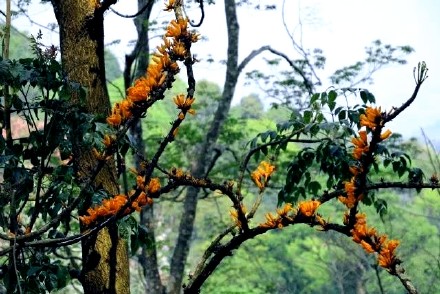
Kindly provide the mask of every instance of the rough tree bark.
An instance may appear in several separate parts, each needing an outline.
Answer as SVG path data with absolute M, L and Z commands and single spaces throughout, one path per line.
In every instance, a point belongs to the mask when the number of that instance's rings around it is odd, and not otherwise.
M 51 0 L 60 30 L 61 57 L 63 69 L 70 82 L 75 82 L 86 88 L 87 93 L 84 106 L 88 112 L 95 114 L 103 119 L 109 114 L 110 106 L 106 85 L 104 61 L 104 37 L 103 14 L 108 7 L 117 0 L 106 1 L 74 0 Z M 124 241 L 119 237 L 116 225 L 113 225 L 100 231 L 95 235 L 88 238 L 82 242 L 83 262 L 83 268 L 80 279 L 84 289 L 84 293 L 101 293 L 112 294 L 129 293 L 129 269 L 127 247 Z M 109 164 L 98 175 L 95 183 L 95 187 L 101 187 L 111 194 L 115 194 L 119 191 L 115 172 L 114 164 Z M 75 166 L 79 173 L 87 175 L 94 165 L 96 160 L 90 152 L 81 146 L 81 142 L 74 142 L 75 157 L 80 159 L 75 162 Z M 72 101 L 76 103 L 82 103 L 77 95 L 72 95 Z
M 212 148 L 219 136 L 222 127 L 227 117 L 231 104 L 239 74 L 238 59 L 238 47 L 239 27 L 236 12 L 236 5 L 234 0 L 225 0 L 225 9 L 228 34 L 228 43 L 226 77 L 221 100 L 220 100 L 212 123 L 203 143 L 198 147 L 197 156 L 192 163 L 191 172 L 195 177 L 202 177 L 206 176 L 207 168 L 212 152 Z M 199 188 L 189 187 L 186 196 L 184 203 L 184 208 L 179 228 L 179 234 L 175 249 L 171 260 L 170 271 L 170 279 L 168 289 L 168 293 L 178 294 L 181 290 L 185 263 L 189 252 L 191 237 L 193 230 L 198 198 Z

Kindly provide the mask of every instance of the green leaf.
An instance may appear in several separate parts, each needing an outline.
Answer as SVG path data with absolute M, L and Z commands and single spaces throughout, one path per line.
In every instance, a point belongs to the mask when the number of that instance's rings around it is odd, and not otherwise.
M 413 168 L 409 170 L 408 177 L 408 182 L 411 183 L 415 184 L 419 184 L 423 183 L 423 178 L 424 180 L 425 176 L 423 172 L 420 168 Z
M 258 162 L 260 157 L 260 150 L 257 150 L 254 155 L 254 158 L 256 162 Z
M 321 104 L 323 107 L 326 103 L 327 105 L 327 94 L 326 92 L 322 92 L 321 95 Z
M 344 107 L 340 106 L 338 107 L 334 110 L 334 114 L 337 115 L 341 112 L 341 109 L 342 111 Z
M 28 270 L 26 274 L 28 276 L 33 276 L 40 272 L 43 268 L 42 266 L 31 266 Z
M 279 148 L 284 151 L 286 151 L 288 143 L 287 141 L 284 141 L 279 144 Z
M 339 120 L 343 120 L 347 118 L 347 111 L 345 110 L 343 110 L 338 113 L 338 118 Z
M 268 154 L 268 150 L 267 146 L 262 146 L 261 149 L 260 149 L 263 154 L 266 155 Z
M 308 189 L 309 193 L 312 193 L 313 195 L 317 195 L 319 192 L 321 188 L 321 184 L 319 182 L 315 181 L 311 181 L 308 185 Z
M 316 94 L 313 94 L 310 101 L 312 105 L 314 103 L 319 99 L 320 95 L 319 93 L 314 93 Z
M 374 201 L 374 206 L 376 210 L 376 211 L 382 219 L 387 213 L 387 202 L 385 200 L 381 199 L 376 199 L 375 203 Z
M 368 102 L 367 95 L 366 91 L 365 90 L 361 90 L 363 91 L 360 91 L 360 96 L 364 104 L 366 104 Z
M 312 116 L 312 111 L 308 110 L 304 111 L 304 113 L 303 118 L 304 116 L 304 122 L 306 123 L 310 123 Z
M 269 135 L 270 131 L 266 131 L 268 132 L 261 133 L 260 136 L 263 143 L 265 143 L 270 134 Z
M 334 109 L 336 105 L 336 101 L 337 95 L 336 91 L 332 90 L 328 93 L 328 105 L 331 111 L 333 111 L 333 109 Z

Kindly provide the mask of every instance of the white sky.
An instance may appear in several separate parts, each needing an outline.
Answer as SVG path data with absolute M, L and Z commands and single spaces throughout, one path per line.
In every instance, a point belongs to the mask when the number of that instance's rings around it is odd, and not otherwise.
M 321 75 L 324 91 L 329 85 L 326 77 L 337 69 L 355 62 L 364 58 L 364 48 L 377 39 L 392 45 L 411 45 L 416 51 L 407 58 L 408 64 L 404 66 L 392 66 L 378 72 L 374 77 L 374 84 L 365 86 L 375 95 L 378 104 L 387 109 L 393 106 L 399 106 L 411 95 L 414 88 L 412 69 L 420 61 L 426 61 L 429 69 L 429 78 L 422 87 L 419 96 L 410 108 L 389 125 L 392 130 L 408 136 L 419 135 L 422 126 L 432 139 L 440 139 L 440 120 L 437 95 L 440 91 L 440 16 L 440 0 L 368 0 L 286 0 L 285 13 L 289 28 L 296 33 L 295 37 L 300 38 L 299 15 L 302 23 L 302 39 L 304 47 L 312 49 L 316 47 L 322 48 L 327 59 L 326 69 Z M 239 7 L 238 12 L 240 28 L 240 42 L 239 53 L 241 61 L 250 51 L 264 45 L 269 45 L 288 54 L 293 54 L 293 50 L 282 24 L 281 9 L 282 1 L 255 0 L 263 6 L 271 2 L 279 3 L 276 11 L 256 11 L 249 7 Z M 226 59 L 226 32 L 223 1 L 217 0 L 217 5 L 205 6 L 206 14 L 205 20 L 199 31 L 208 38 L 208 42 L 200 42 L 194 45 L 193 52 L 203 59 L 208 51 L 217 60 Z M 136 38 L 136 32 L 131 19 L 123 19 L 108 11 L 105 24 L 106 43 L 120 39 L 120 44 L 109 47 L 118 57 L 122 64 L 124 55 L 132 50 L 127 44 Z M 225 65 L 200 63 L 195 66 L 195 78 L 204 78 L 215 82 L 223 86 Z M 34 5 L 30 10 L 30 16 L 40 23 L 45 24 L 55 21 L 50 5 Z M 123 14 L 134 14 L 137 1 L 121 0 L 113 8 Z M 14 20 L 16 26 L 35 35 L 40 27 L 31 24 L 28 20 L 22 18 Z M 244 86 L 244 78 L 240 78 L 234 102 L 242 96 L 256 91 L 255 86 Z M 163 5 L 159 2 L 151 15 L 161 20 L 169 18 L 171 14 L 161 11 Z M 258 58 L 249 65 L 248 69 L 261 68 L 265 62 Z M 58 43 L 58 35 L 49 35 L 47 31 L 42 30 L 46 37 L 47 42 Z M 190 18 L 198 19 L 199 14 L 198 8 L 187 11 Z

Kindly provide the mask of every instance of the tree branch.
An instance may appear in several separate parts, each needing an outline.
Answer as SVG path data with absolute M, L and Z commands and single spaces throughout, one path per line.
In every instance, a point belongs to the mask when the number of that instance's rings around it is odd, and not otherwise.
M 121 17 L 126 18 L 134 18 L 140 15 L 148 9 L 149 9 L 150 5 L 152 7 L 154 3 L 154 0 L 148 0 L 148 1 L 139 11 L 134 14 L 130 15 L 125 15 L 118 12 L 112 8 L 110 6 L 109 8 L 113 13 Z
M 417 67 L 417 76 L 416 73 L 416 68 L 413 70 L 415 82 L 416 82 L 416 86 L 412 95 L 404 104 L 387 115 L 386 115 L 384 119 L 384 123 L 388 122 L 392 120 L 408 107 L 410 106 L 417 96 L 417 95 L 422 84 L 426 79 L 428 77 L 427 74 L 428 69 L 426 66 L 425 62 L 419 62 L 418 66 Z

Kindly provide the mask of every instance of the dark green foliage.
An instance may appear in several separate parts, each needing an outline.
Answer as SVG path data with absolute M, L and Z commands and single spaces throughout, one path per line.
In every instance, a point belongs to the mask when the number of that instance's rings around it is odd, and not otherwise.
M 12 140 L 2 136 L 0 142 L 0 168 L 2 175 L 0 186 L 0 225 L 7 231 L 19 236 L 32 227 L 32 232 L 58 218 L 49 228 L 27 241 L 48 240 L 62 238 L 79 231 L 79 222 L 68 214 L 60 218 L 60 213 L 79 198 L 99 201 L 106 196 L 99 190 L 95 193 L 88 187 L 80 188 L 77 171 L 73 170 L 73 145 L 88 149 L 94 148 L 102 149 L 102 137 L 104 132 L 109 133 L 109 129 L 106 124 L 99 123 L 97 118 L 85 112 L 80 105 L 70 103 L 73 94 L 81 101 L 85 96 L 85 89 L 76 84 L 72 84 L 65 80 L 59 62 L 55 59 L 56 49 L 51 47 L 44 50 L 39 48 L 38 41 L 33 40 L 36 57 L 16 60 L 0 60 L 0 84 L 3 101 L 10 99 L 11 109 L 2 108 L 2 129 L 7 128 L 3 121 L 6 117 L 4 112 L 9 111 L 12 121 Z M 11 259 L 2 282 L 12 294 L 18 292 L 18 282 L 23 293 L 43 293 L 65 287 L 70 279 L 65 261 L 56 254 L 58 249 L 49 247 L 18 247 L 13 268 Z M 10 89 L 10 95 L 5 95 L 5 89 Z M 15 269 L 18 276 L 14 283 Z

